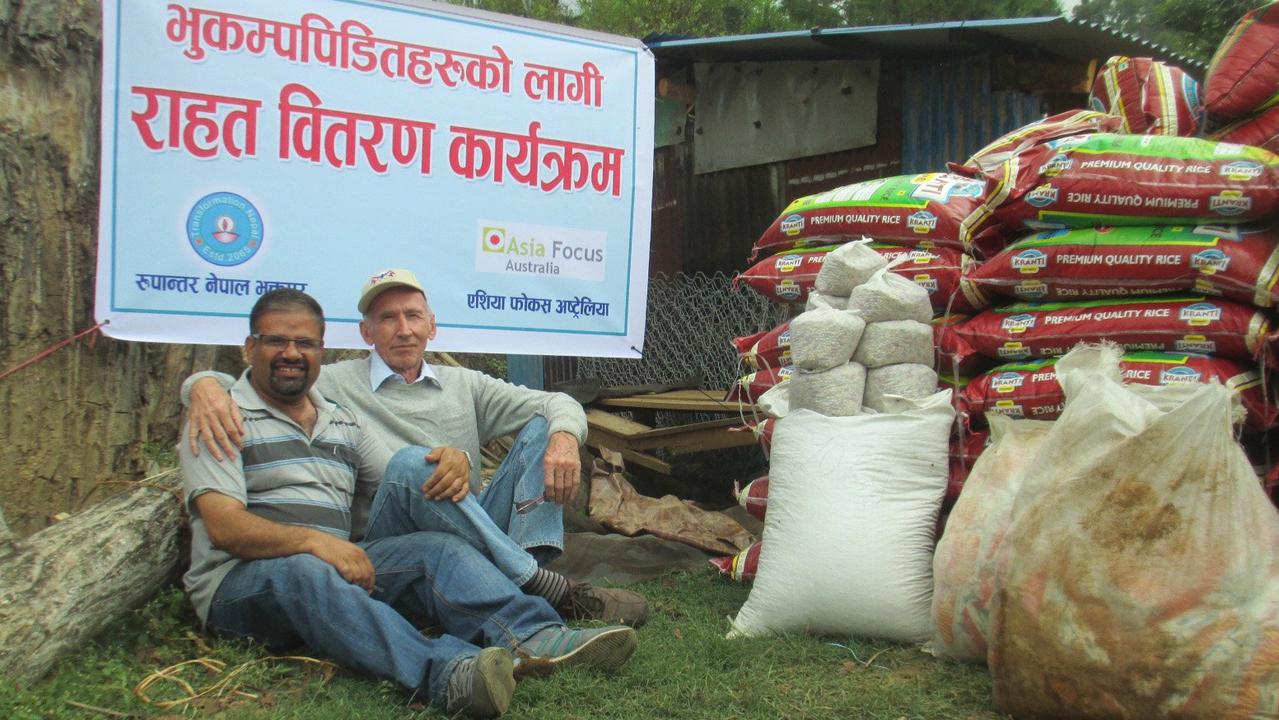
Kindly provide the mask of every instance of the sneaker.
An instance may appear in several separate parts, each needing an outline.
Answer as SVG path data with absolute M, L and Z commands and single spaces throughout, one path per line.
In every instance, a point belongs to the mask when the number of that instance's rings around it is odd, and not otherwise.
M 568 591 L 556 610 L 565 620 L 600 620 L 610 623 L 617 623 L 634 627 L 640 627 L 646 622 L 648 615 L 648 605 L 646 599 L 636 592 L 615 588 L 604 588 L 594 587 L 590 583 L 570 581 Z
M 575 629 L 562 626 L 550 626 L 539 631 L 518 645 L 515 651 L 521 661 L 544 672 L 566 667 L 585 667 L 602 670 L 614 670 L 621 667 L 636 650 L 638 643 L 637 633 L 630 627 L 618 626 L 584 629 Z
M 503 648 L 490 647 L 484 649 L 478 655 L 461 660 L 448 679 L 445 708 L 449 715 L 461 713 L 471 717 L 490 718 L 501 716 L 509 707 L 515 688 L 514 668 L 511 654 Z

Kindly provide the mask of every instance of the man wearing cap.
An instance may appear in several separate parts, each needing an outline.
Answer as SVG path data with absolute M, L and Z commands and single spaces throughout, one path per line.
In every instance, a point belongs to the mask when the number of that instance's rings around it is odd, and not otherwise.
M 433 530 L 458 535 L 480 550 L 524 592 L 545 598 L 566 619 L 595 619 L 639 625 L 647 618 L 647 603 L 635 592 L 575 582 L 542 567 L 563 552 L 563 505 L 574 498 L 580 485 L 579 445 L 587 431 L 582 407 L 566 395 L 529 390 L 468 369 L 425 364 L 423 354 L 437 330 L 424 288 L 411 271 L 389 268 L 366 280 L 358 304 L 361 336 L 375 350 L 366 358 L 323 365 L 315 387 L 326 397 L 354 411 L 396 454 L 391 465 L 426 466 L 430 474 L 424 484 L 383 487 L 383 497 L 398 491 L 398 502 L 368 509 L 370 536 Z M 229 375 L 205 372 L 195 374 L 183 384 L 183 400 L 191 406 L 188 440 L 194 454 L 201 439 L 215 459 L 234 455 L 244 436 L 240 413 L 223 389 L 232 383 Z M 518 438 L 487 488 L 482 488 L 478 459 L 480 444 L 518 431 Z M 388 477 L 412 477 L 410 472 L 388 472 Z
M 314 389 L 323 345 L 324 322 L 321 307 L 307 294 L 285 287 L 262 295 L 252 310 L 243 352 L 249 367 L 230 391 L 245 426 L 243 451 L 237 460 L 219 461 L 179 442 L 184 494 L 192 526 L 191 565 L 183 580 L 201 622 L 220 635 L 258 640 L 278 649 L 303 643 L 348 668 L 395 682 L 409 694 L 425 696 L 448 712 L 481 717 L 499 716 L 508 708 L 515 690 L 517 666 L 528 660 L 541 671 L 568 665 L 617 670 L 638 646 L 635 630 L 622 626 L 570 630 L 544 599 L 526 594 L 477 549 L 452 533 L 426 532 L 359 536 L 358 499 L 374 495 L 375 512 L 394 512 L 402 500 L 395 487 L 420 482 L 427 472 L 421 463 L 389 463 L 390 451 L 349 409 L 331 402 Z M 438 637 L 425 637 L 403 615 L 419 614 L 443 631 Z

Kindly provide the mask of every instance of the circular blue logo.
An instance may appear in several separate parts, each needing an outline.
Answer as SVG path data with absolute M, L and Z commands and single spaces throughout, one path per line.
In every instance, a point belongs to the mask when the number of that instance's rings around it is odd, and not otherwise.
M 192 247 L 204 260 L 219 266 L 233 266 L 242 264 L 255 255 L 261 247 L 263 236 L 263 225 L 261 217 L 255 206 L 245 198 L 232 192 L 216 192 L 201 198 L 189 212 L 186 223 L 187 237 Z

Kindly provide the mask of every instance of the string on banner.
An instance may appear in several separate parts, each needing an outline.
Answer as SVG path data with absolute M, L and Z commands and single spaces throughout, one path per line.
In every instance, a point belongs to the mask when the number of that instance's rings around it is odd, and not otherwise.
M 23 369 L 49 356 L 83 337 L 97 332 L 104 326 L 109 324 L 109 320 L 105 320 L 70 337 L 57 342 L 28 359 L 0 372 L 0 380 L 3 380 Z M 89 347 L 93 349 L 97 336 L 90 338 Z

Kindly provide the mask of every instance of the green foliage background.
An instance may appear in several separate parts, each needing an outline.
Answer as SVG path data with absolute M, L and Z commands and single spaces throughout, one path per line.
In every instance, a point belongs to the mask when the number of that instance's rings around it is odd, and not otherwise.
M 706 37 L 811 28 L 933 22 L 955 20 L 1047 16 L 1063 14 L 1059 0 L 805 0 L 578 0 L 569 3 L 558 0 L 456 0 L 455 4 L 640 38 L 655 34 Z M 1258 0 L 1083 0 L 1074 8 L 1073 17 L 1106 24 L 1206 61 L 1230 27 L 1245 11 L 1261 4 Z

